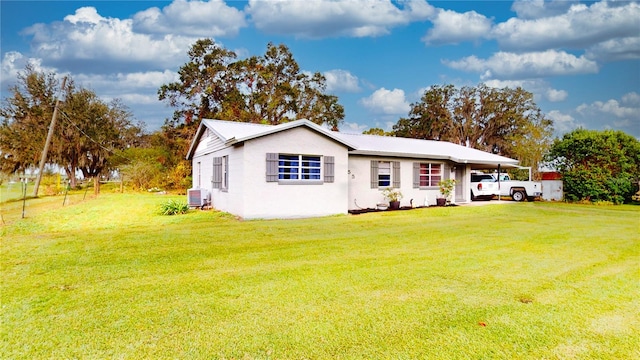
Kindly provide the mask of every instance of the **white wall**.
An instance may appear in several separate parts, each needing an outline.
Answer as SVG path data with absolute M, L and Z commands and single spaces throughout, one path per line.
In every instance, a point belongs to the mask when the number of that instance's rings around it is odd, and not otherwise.
M 258 218 L 289 218 L 322 216 L 347 213 L 347 171 L 348 159 L 346 147 L 316 132 L 304 127 L 298 127 L 292 129 L 248 141 L 244 145 L 242 149 L 242 194 L 237 194 L 242 200 L 244 207 L 235 213 L 247 219 Z M 266 153 L 280 153 L 331 156 L 335 156 L 335 182 L 317 185 L 305 184 L 286 184 L 266 181 Z
M 440 163 L 444 164 L 443 171 L 448 175 L 443 178 L 455 178 L 455 174 L 450 164 L 444 161 L 428 160 L 424 159 L 420 160 L 407 158 L 394 158 L 363 156 L 355 156 L 353 155 L 349 157 L 349 166 L 348 170 L 349 180 L 349 209 L 354 210 L 365 208 L 375 208 L 379 202 L 388 204 L 382 193 L 382 189 L 371 189 L 371 160 L 382 161 L 400 161 L 401 183 L 400 190 L 404 196 L 401 202 L 401 206 L 410 206 L 412 198 L 414 207 L 429 205 L 428 206 L 436 205 L 436 198 L 442 197 L 438 187 L 422 188 L 413 189 L 413 162 L 421 162 Z M 455 190 L 451 197 L 452 202 L 455 202 L 456 195 Z
M 251 140 L 234 147 L 211 146 L 219 143 L 217 139 L 203 139 L 196 149 L 193 161 L 193 188 L 198 186 L 198 162 L 200 162 L 200 188 L 207 189 L 211 194 L 213 207 L 219 210 L 231 213 L 247 219 L 258 218 L 288 218 L 322 216 L 347 213 L 347 177 L 346 172 L 348 160 L 346 147 L 316 132 L 303 127 L 299 127 L 271 135 Z M 285 184 L 266 181 L 266 153 L 278 153 L 335 156 L 335 179 L 333 183 L 313 184 Z M 228 166 L 229 183 L 227 190 L 213 189 L 212 185 L 213 165 L 213 157 L 229 156 Z
M 192 163 L 192 188 L 198 188 L 198 163 L 200 163 L 200 188 L 208 190 L 210 194 L 213 207 L 219 210 L 235 214 L 241 214 L 243 211 L 243 201 L 242 197 L 244 183 L 243 178 L 243 147 L 223 147 L 223 145 L 217 138 L 211 139 L 207 139 L 203 138 L 195 153 Z M 229 156 L 229 167 L 228 171 L 229 181 L 228 189 L 213 189 L 213 157 Z M 212 143 L 220 143 L 214 148 L 210 147 Z

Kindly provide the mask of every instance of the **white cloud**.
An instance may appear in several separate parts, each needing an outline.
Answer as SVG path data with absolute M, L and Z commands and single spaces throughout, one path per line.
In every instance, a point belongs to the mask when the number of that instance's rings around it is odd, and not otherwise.
M 257 29 L 268 33 L 294 35 L 300 37 L 316 38 L 340 36 L 359 37 L 369 37 L 385 35 L 389 33 L 391 28 L 407 24 L 413 21 L 426 19 L 436 10 L 424 0 L 414 0 L 399 2 L 404 6 L 399 8 L 389 0 L 363 0 L 341 1 L 322 0 L 306 1 L 275 0 L 271 1 L 250 0 L 245 10 L 250 16 Z
M 29 59 L 19 52 L 12 51 L 4 54 L 1 64 L 0 68 L 1 70 L 0 74 L 0 78 L 2 83 L 2 92 L 6 89 L 5 83 L 14 83 L 17 78 L 18 71 L 23 70 L 29 61 Z
M 599 43 L 587 49 L 585 56 L 587 58 L 602 61 L 608 61 L 627 60 L 640 59 L 640 36 L 636 37 L 630 37 L 614 39 Z
M 474 11 L 459 13 L 448 10 L 439 10 L 435 18 L 432 20 L 433 24 L 433 28 L 429 30 L 422 40 L 427 44 L 459 43 L 465 41 L 478 39 L 484 37 L 491 31 L 492 20 Z
M 633 118 L 640 119 L 640 107 L 634 107 L 621 105 L 619 101 L 612 99 L 605 101 L 597 101 L 590 104 L 583 104 L 578 107 L 577 111 L 582 114 L 595 114 L 599 113 L 605 115 L 611 115 L 620 118 Z
M 455 69 L 481 73 L 483 80 L 494 79 L 522 79 L 552 76 L 594 73 L 598 72 L 598 66 L 594 61 L 586 59 L 584 56 L 578 57 L 565 52 L 553 50 L 520 54 L 505 52 L 499 52 L 487 59 L 480 59 L 474 56 L 467 57 L 457 61 L 452 61 L 446 60 L 442 62 L 448 66 Z
M 554 121 L 554 128 L 556 133 L 561 134 L 568 132 L 575 129 L 579 127 L 584 127 L 584 125 L 576 121 L 571 115 L 563 113 L 557 110 L 552 110 L 546 114 L 548 118 Z
M 41 59 L 27 57 L 20 52 L 10 51 L 5 53 L 0 65 L 0 94 L 3 99 L 7 96 L 4 92 L 7 91 L 9 86 L 16 85 L 18 73 L 24 71 L 27 64 L 29 64 L 36 72 L 56 73 L 56 69 L 43 66 Z M 58 73 L 58 77 L 62 78 L 63 74 Z
M 240 10 L 226 5 L 223 0 L 195 1 L 176 0 L 161 10 L 157 7 L 153 7 L 135 14 L 133 18 L 133 30 L 137 32 L 148 33 L 173 34 L 208 37 L 233 36 L 237 35 L 240 29 L 246 26 L 245 16 Z
M 574 0 L 571 1 L 567 0 L 554 0 L 550 1 L 540 0 L 516 0 L 512 5 L 512 10 L 517 13 L 518 18 L 525 19 L 533 19 L 559 15 L 564 13 L 574 4 L 578 2 Z
M 370 97 L 360 99 L 360 103 L 371 111 L 374 112 L 381 112 L 385 114 L 404 114 L 408 113 L 410 109 L 410 105 L 406 100 L 404 90 L 398 89 L 388 90 L 384 88 L 380 88 L 374 92 Z
M 567 91 L 552 88 L 549 83 L 541 79 L 515 80 L 496 80 L 495 79 L 484 82 L 487 86 L 500 89 L 507 87 L 512 89 L 520 87 L 534 95 L 534 100 L 538 101 L 543 98 L 549 101 L 554 102 L 564 101 L 568 95 Z
M 638 35 L 638 20 L 640 16 L 640 5 L 634 2 L 623 2 L 621 6 L 617 6 L 606 1 L 602 1 L 589 6 L 582 4 L 572 5 L 567 12 L 561 15 L 532 19 L 526 19 L 512 18 L 503 23 L 498 24 L 492 31 L 492 36 L 496 39 L 503 49 L 536 50 L 559 48 L 584 48 L 616 38 L 627 37 L 633 37 Z
M 631 92 L 624 95 L 619 99 L 611 99 L 604 101 L 596 101 L 589 104 L 584 103 L 576 108 L 576 113 L 583 118 L 584 122 L 590 124 L 592 128 L 611 128 L 613 126 L 634 136 L 640 137 L 640 95 L 635 92 Z
M 117 94 L 138 91 L 145 91 L 157 100 L 157 96 L 156 91 L 161 85 L 176 81 L 180 78 L 177 73 L 167 70 L 163 71 L 138 72 L 132 73 L 120 73 L 103 75 L 97 74 L 78 74 L 74 75 L 74 80 L 79 84 L 85 87 L 93 89 L 100 89 L 101 94 L 113 94 L 113 97 L 121 97 L 116 95 Z
M 26 30 L 26 35 L 33 35 L 32 48 L 36 56 L 44 59 L 49 63 L 59 67 L 65 66 L 78 72 L 103 72 L 125 68 L 123 67 L 138 69 L 153 67 L 170 67 L 186 59 L 187 48 L 197 39 L 175 35 L 154 36 L 135 33 L 132 29 L 133 20 L 127 19 L 107 18 L 100 16 L 94 7 L 84 7 L 76 10 L 75 14 L 66 16 L 63 22 L 57 22 L 49 25 L 41 24 L 34 25 Z
M 624 95 L 623 95 L 621 99 L 623 104 L 626 105 L 640 108 L 640 94 L 639 94 L 635 92 L 631 92 Z
M 357 92 L 361 90 L 359 86 L 359 79 L 348 71 L 339 69 L 328 71 L 323 74 L 326 78 L 327 90 L 329 92 L 336 92 L 340 91 L 349 92 Z
M 355 122 L 344 122 L 341 127 L 339 131 L 350 134 L 360 134 L 369 127 L 368 125 L 360 124 L 359 124 Z
M 545 96 L 549 101 L 554 102 L 558 102 L 563 101 L 567 98 L 568 94 L 566 91 L 553 89 L 549 88 L 545 93 Z

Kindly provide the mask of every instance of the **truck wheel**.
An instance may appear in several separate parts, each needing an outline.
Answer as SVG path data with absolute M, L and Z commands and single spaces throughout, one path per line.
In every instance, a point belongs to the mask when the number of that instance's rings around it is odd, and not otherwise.
M 525 200 L 526 198 L 526 196 L 524 192 L 520 190 L 516 190 L 518 191 L 514 191 L 512 195 L 512 199 L 517 202 L 521 202 Z

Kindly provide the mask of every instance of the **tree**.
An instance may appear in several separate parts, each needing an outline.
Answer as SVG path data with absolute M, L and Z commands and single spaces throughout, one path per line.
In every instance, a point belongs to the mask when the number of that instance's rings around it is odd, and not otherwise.
M 236 57 L 235 53 L 219 46 L 210 39 L 202 39 L 195 42 L 188 53 L 190 61 L 182 66 L 178 71 L 179 81 L 163 85 L 159 89 L 158 93 L 160 101 L 166 101 L 172 107 L 176 108 L 170 125 L 176 126 L 181 123 L 198 126 L 201 119 L 206 118 L 215 118 L 223 109 L 223 103 L 233 93 L 236 86 L 229 66 Z
M 401 119 L 392 127 L 396 136 L 447 141 L 474 148 L 519 159 L 523 165 L 531 166 L 536 171 L 542 156 L 548 148 L 552 131 L 552 120 L 546 119 L 534 102 L 532 94 L 520 88 L 495 89 L 482 84 L 476 87 L 464 87 L 457 89 L 453 85 L 433 86 L 426 90 L 420 101 L 411 105 L 409 117 Z
M 326 80 L 322 74 L 316 73 L 309 75 L 302 72 L 289 49 L 284 44 L 276 45 L 269 43 L 264 56 L 253 56 L 246 59 L 235 61 L 236 54 L 217 45 L 210 39 L 201 39 L 194 44 L 189 52 L 190 61 L 181 67 L 179 71 L 180 77 L 179 81 L 161 86 L 158 92 L 160 101 L 167 101 L 169 105 L 176 108 L 173 119 L 168 125 L 176 127 L 183 123 L 189 127 L 193 124 L 198 125 L 202 118 L 222 118 L 227 120 L 258 123 L 277 124 L 299 118 L 306 118 L 318 124 L 327 124 L 336 130 L 344 117 L 344 111 L 336 96 L 325 94 Z
M 546 158 L 550 165 L 559 171 L 563 177 L 565 197 L 571 201 L 587 200 L 592 201 L 610 201 L 617 204 L 631 200 L 636 185 L 640 179 L 640 142 L 633 137 L 621 131 L 606 130 L 602 131 L 577 129 L 566 134 L 560 139 L 555 140 Z
M 31 65 L 27 65 L 24 72 L 19 72 L 17 83 L 10 88 L 11 97 L 3 99 L 4 104 L 0 110 L 1 121 L 0 129 L 0 170 L 7 173 L 23 172 L 27 169 L 37 165 L 44 145 L 56 100 L 57 81 L 53 73 L 38 73 Z
M 366 135 L 389 136 L 395 136 L 393 132 L 388 132 L 380 128 L 376 128 L 378 127 L 374 128 L 371 128 L 364 131 L 362 133 Z
M 65 100 L 61 102 L 59 118 L 51 144 L 48 162 L 63 167 L 73 187 L 76 185 L 76 171 L 81 171 L 85 178 L 93 177 L 96 181 L 96 192 L 99 184 L 98 177 L 110 169 L 109 160 L 115 150 L 135 145 L 142 129 L 131 124 L 131 114 L 118 99 L 106 105 L 92 90 L 76 87 L 71 78 L 64 89 L 59 89 L 53 73 L 36 72 L 34 68 L 27 66 L 24 73 L 19 76 L 19 83 L 13 89 L 13 97 L 6 100 L 7 105 L 2 108 L 3 123 L 0 129 L 2 136 L 0 147 L 3 155 L 3 169 L 13 172 L 34 166 L 41 154 L 55 104 L 55 93 L 61 90 L 65 95 Z

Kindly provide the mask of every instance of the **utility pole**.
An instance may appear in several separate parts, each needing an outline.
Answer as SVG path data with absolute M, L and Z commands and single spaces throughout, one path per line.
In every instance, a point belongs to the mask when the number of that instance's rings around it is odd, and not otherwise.
M 55 126 L 60 100 L 60 95 L 56 101 L 49 129 L 44 148 L 42 153 L 41 158 L 39 165 L 39 171 L 36 178 L 33 197 L 37 197 L 38 193 L 39 186 L 41 181 L 46 161 L 47 155 L 51 140 L 53 136 Z M 62 81 L 61 94 L 65 91 L 65 88 L 67 77 L 65 76 Z

